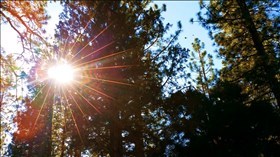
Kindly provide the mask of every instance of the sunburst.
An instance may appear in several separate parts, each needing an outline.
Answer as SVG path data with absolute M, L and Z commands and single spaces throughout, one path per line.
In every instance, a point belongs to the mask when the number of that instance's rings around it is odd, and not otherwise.
M 66 62 L 68 61 L 63 60 L 59 62 L 55 65 L 50 67 L 49 68 L 47 72 L 48 74 L 48 78 L 53 79 L 56 83 L 61 85 L 66 84 L 68 84 L 72 82 L 75 76 L 75 70 L 71 65 Z
M 76 52 L 73 52 L 78 39 L 80 36 L 77 37 L 74 43 L 70 46 L 67 44 L 69 38 L 67 38 L 63 46 L 55 52 L 54 50 L 50 51 L 50 55 L 39 62 L 36 68 L 36 75 L 35 79 L 29 82 L 37 88 L 41 86 L 39 92 L 35 96 L 30 104 L 36 100 L 39 94 L 45 97 L 39 106 L 38 113 L 34 119 L 32 127 L 29 127 L 29 133 L 36 134 L 35 131 L 41 117 L 44 108 L 52 108 L 52 106 L 57 104 L 56 98 L 60 101 L 59 104 L 64 106 L 64 108 L 68 109 L 71 114 L 72 122 L 74 122 L 76 132 L 78 133 L 81 143 L 83 142 L 79 125 L 82 125 L 77 123 L 77 117 L 73 114 L 82 114 L 83 117 L 91 114 L 85 108 L 91 107 L 96 114 L 102 114 L 102 108 L 96 105 L 86 96 L 83 94 L 100 96 L 111 101 L 117 100 L 114 96 L 100 88 L 100 84 L 105 84 L 108 86 L 115 86 L 136 87 L 133 83 L 129 82 L 128 79 L 119 80 L 113 79 L 115 77 L 103 78 L 98 76 L 94 76 L 95 71 L 96 72 L 111 70 L 131 68 L 139 65 L 136 64 L 125 64 L 123 65 L 107 64 L 111 62 L 113 63 L 116 58 L 120 58 L 127 54 L 131 53 L 133 49 L 128 49 L 123 51 L 106 53 L 106 55 L 100 55 L 102 57 L 92 58 L 93 54 L 99 53 L 108 47 L 109 47 L 116 41 L 110 41 L 94 51 L 90 52 L 86 52 L 86 48 L 89 44 L 91 42 L 95 40 L 111 26 L 112 24 L 105 28 L 92 39 Z M 87 24 L 84 28 L 85 31 L 91 21 L 91 20 Z M 46 104 L 47 100 L 51 100 L 50 104 Z M 82 106 L 80 102 L 84 102 Z M 48 110 L 47 110 L 49 112 L 53 112 Z

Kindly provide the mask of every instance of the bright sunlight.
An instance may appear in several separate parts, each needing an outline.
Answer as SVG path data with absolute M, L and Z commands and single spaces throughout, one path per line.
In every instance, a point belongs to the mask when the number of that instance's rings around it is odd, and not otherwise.
M 60 63 L 62 64 L 58 64 L 49 68 L 48 71 L 48 76 L 49 78 L 54 80 L 55 81 L 57 82 L 55 83 L 64 84 L 69 83 L 73 80 L 74 76 L 74 70 L 72 66 L 66 63 Z

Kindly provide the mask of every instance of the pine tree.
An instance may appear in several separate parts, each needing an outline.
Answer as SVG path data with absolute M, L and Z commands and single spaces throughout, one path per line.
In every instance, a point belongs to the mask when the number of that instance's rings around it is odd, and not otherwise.
M 65 46 L 71 49 L 71 55 L 68 56 L 78 65 L 82 65 L 88 70 L 83 73 L 82 79 L 90 89 L 83 87 L 79 88 L 80 94 L 91 103 L 94 104 L 96 109 L 92 109 L 85 100 L 76 98 L 70 99 L 71 104 L 74 104 L 75 99 L 81 107 L 83 111 L 88 111 L 85 115 L 88 122 L 83 123 L 87 128 L 81 132 L 84 144 L 81 149 L 90 151 L 95 154 L 103 155 L 118 156 L 133 154 L 135 156 L 144 156 L 144 136 L 143 132 L 146 127 L 142 117 L 144 110 L 149 110 L 144 106 L 160 92 L 157 75 L 152 73 L 153 68 L 150 68 L 154 63 L 149 60 L 149 53 L 145 50 L 145 46 L 150 45 L 159 38 L 163 37 L 164 29 L 160 17 L 160 11 L 157 7 L 145 9 L 150 1 L 138 2 L 107 2 L 103 1 L 89 2 L 82 1 L 65 3 L 65 10 L 61 17 L 61 21 L 58 26 L 57 37 L 58 41 L 62 41 L 60 48 Z M 70 137 L 79 141 L 79 137 L 72 134 Z M 73 147 L 77 149 L 79 144 Z M 98 92 L 92 90 L 94 87 Z M 80 120 L 82 116 L 77 115 Z M 148 90 L 153 92 L 146 92 Z
M 17 32 L 21 41 L 23 52 L 7 52 L 13 54 L 5 54 L 5 50 L 1 47 L 1 57 L 0 61 L 1 67 L 1 75 L 0 79 L 1 85 L 1 100 L 0 105 L 1 117 L 1 136 L 7 133 L 12 134 L 11 130 L 14 130 L 15 125 L 12 121 L 15 116 L 17 111 L 21 110 L 23 107 L 23 94 L 19 95 L 19 90 L 22 86 L 19 82 L 24 82 L 26 77 L 26 73 L 17 65 L 17 61 L 20 60 L 23 62 L 29 59 L 30 54 L 25 55 L 25 50 L 29 50 L 29 52 L 34 52 L 31 50 L 34 39 L 41 42 L 41 43 L 46 42 L 42 36 L 44 31 L 42 28 L 43 24 L 46 24 L 48 17 L 45 10 L 46 2 L 34 2 L 12 1 L 1 1 L 0 3 L 1 27 L 6 24 L 12 28 L 16 32 Z M 2 141 L 6 139 L 1 137 L 1 157 L 5 153 L 4 149 L 8 148 L 2 144 L 7 144 L 7 142 L 2 143 Z M 13 112 L 12 116 L 7 111 L 8 108 Z M 7 120 L 10 123 L 2 127 L 2 124 L 6 124 Z M 1 42 L 5 41 L 1 38 Z M 6 133 L 2 132 L 5 130 Z
M 1 116 L 0 123 L 1 121 L 0 129 L 1 141 L 0 146 L 1 156 L 5 156 L 3 155 L 8 152 L 7 151 L 8 145 L 7 138 L 10 133 L 12 133 L 13 128 L 13 120 L 11 115 L 13 115 L 18 109 L 21 102 L 22 96 L 20 90 L 18 87 L 21 81 L 19 76 L 17 75 L 20 73 L 20 69 L 16 64 L 16 62 L 13 54 L 6 54 L 6 52 L 5 51 L 1 49 L 0 62 L 0 69 L 1 67 L 0 76 L 0 83 L 1 81 L 0 87 L 1 91 L 0 98 L 0 112 Z
M 192 44 L 194 51 L 195 52 L 191 52 L 191 56 L 190 60 L 193 61 L 189 63 L 189 67 L 192 73 L 196 74 L 197 76 L 195 80 L 194 80 L 197 87 L 197 90 L 201 90 L 204 94 L 209 94 L 209 91 L 214 82 L 216 77 L 217 77 L 214 70 L 213 56 L 210 54 L 206 52 L 207 51 L 202 49 L 204 49 L 204 45 L 203 41 L 202 44 L 198 38 L 195 38 L 194 42 Z M 207 60 L 205 59 L 207 56 Z
M 195 124 L 193 129 L 189 132 L 185 133 L 188 137 L 189 142 L 187 146 L 184 150 L 185 154 L 192 156 L 203 156 L 207 155 L 214 156 L 278 156 L 280 152 L 279 151 L 279 129 L 278 123 L 280 119 L 279 113 L 269 101 L 261 100 L 248 103 L 244 102 L 248 99 L 249 95 L 242 92 L 242 88 L 236 84 L 232 84 L 228 82 L 218 82 L 216 86 L 210 90 L 211 100 L 203 101 L 203 99 L 196 99 L 196 101 L 189 101 L 188 106 L 201 106 L 199 107 L 195 107 L 189 119 L 187 124 Z M 192 92 L 196 95 L 199 95 L 199 93 Z M 265 116 L 259 116 L 260 114 Z
M 263 99 L 274 99 L 279 106 L 280 102 L 279 67 L 279 33 L 278 28 L 279 16 L 273 14 L 279 7 L 278 3 L 274 1 L 243 1 L 239 0 L 231 1 L 211 1 L 208 6 L 202 3 L 201 2 L 201 7 L 206 9 L 205 17 L 199 13 L 199 19 L 202 23 L 209 31 L 210 35 L 214 38 L 219 47 L 219 54 L 224 60 L 224 68 L 221 75 L 224 79 L 239 83 L 244 85 L 244 91 L 251 94 L 250 100 Z

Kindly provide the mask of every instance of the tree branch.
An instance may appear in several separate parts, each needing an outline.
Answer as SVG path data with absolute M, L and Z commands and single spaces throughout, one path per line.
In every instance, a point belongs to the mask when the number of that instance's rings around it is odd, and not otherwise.
M 6 8 L 7 13 L 8 12 L 13 16 L 17 18 L 22 25 L 26 28 L 27 32 L 28 32 L 38 37 L 47 45 L 48 45 L 48 44 L 42 36 L 41 36 L 30 28 L 23 20 L 19 15 L 9 8 Z M 0 10 L 1 14 L 5 14 L 1 11 Z M 7 18 L 7 17 L 8 16 L 4 17 Z

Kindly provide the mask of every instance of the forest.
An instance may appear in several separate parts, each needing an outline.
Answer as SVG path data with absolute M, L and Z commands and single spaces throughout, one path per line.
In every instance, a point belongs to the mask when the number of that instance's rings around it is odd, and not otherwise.
M 50 18 L 47 8 L 49 1 L 0 1 L 1 25 L 7 25 L 18 35 L 18 42 L 11 43 L 21 45 L 22 51 L 9 53 L 1 46 L 1 91 L 0 96 L 1 148 L 0 156 L 23 157 L 141 157 L 202 157 L 206 156 L 227 157 L 280 157 L 280 5 L 278 0 L 199 0 L 200 11 L 188 22 L 197 23 L 209 32 L 204 35 L 209 37 L 214 41 L 215 52 L 209 52 L 201 39 L 197 38 L 191 43 L 192 47 L 186 47 L 177 39 L 183 30 L 180 20 L 175 26 L 163 22 L 162 14 L 168 9 L 168 5 L 159 6 L 150 0 L 134 1 L 127 0 L 117 1 L 57 1 L 63 8 L 52 38 L 47 37 L 45 28 Z M 214 63 L 218 58 L 223 65 L 219 69 Z M 1 45 L 6 42 L 6 36 L 1 37 Z M 176 31 L 169 31 L 175 27 Z

